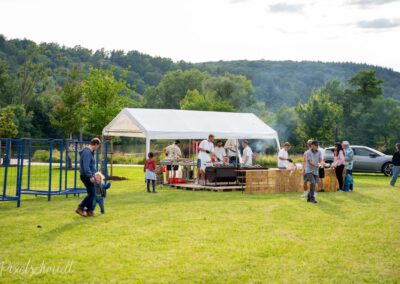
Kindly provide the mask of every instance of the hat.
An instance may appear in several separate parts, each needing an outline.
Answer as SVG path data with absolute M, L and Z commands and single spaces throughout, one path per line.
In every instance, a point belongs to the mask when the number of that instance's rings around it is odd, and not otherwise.
M 342 145 L 350 145 L 349 141 L 344 141 L 343 140 Z
M 311 145 L 319 145 L 319 144 L 318 140 L 313 140 L 311 143 Z

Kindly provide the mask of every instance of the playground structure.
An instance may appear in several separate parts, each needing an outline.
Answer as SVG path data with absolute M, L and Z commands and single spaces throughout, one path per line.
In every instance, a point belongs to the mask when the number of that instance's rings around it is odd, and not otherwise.
M 24 138 L 20 139 L 0 138 L 0 187 L 0 201 L 16 201 L 19 208 L 22 194 L 28 194 L 38 196 L 46 196 L 50 202 L 52 195 L 65 195 L 67 198 L 71 193 L 75 196 L 87 191 L 80 180 L 79 167 L 79 151 L 88 145 L 88 141 L 67 140 L 59 139 L 30 139 Z M 109 143 L 106 141 L 101 143 L 99 148 L 94 155 L 96 163 L 96 171 L 100 170 L 108 180 L 108 165 Z

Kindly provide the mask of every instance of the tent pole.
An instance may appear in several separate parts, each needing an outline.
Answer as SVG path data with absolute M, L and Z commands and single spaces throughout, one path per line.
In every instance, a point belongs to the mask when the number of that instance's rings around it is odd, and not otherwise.
M 277 144 L 278 153 L 279 152 L 281 148 L 280 147 L 280 143 L 278 138 L 276 135 L 275 139 Z
M 147 158 L 148 154 L 150 151 L 150 138 L 146 137 L 146 157 L 144 158 Z

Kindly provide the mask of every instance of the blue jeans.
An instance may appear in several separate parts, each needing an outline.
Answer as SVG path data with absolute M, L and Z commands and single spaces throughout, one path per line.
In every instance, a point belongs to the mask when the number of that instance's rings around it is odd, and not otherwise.
M 106 213 L 105 212 L 104 205 L 104 198 L 100 196 L 96 196 L 94 197 L 93 210 L 94 210 L 96 206 L 96 204 L 99 204 L 100 209 L 102 214 Z
M 152 184 L 152 188 L 154 193 L 155 192 L 156 180 L 152 180 L 148 179 L 146 180 L 147 182 L 147 191 L 150 192 L 150 181 Z
M 81 180 L 85 186 L 87 191 L 87 195 L 79 205 L 79 207 L 83 209 L 86 207 L 88 211 L 93 211 L 94 209 L 93 205 L 94 203 L 95 191 L 94 182 L 93 184 L 90 180 L 90 177 L 80 175 Z
M 392 178 L 390 184 L 391 186 L 395 186 L 397 179 L 397 178 L 400 174 L 400 166 L 393 166 L 393 171 Z
M 308 180 L 310 183 L 310 189 L 309 196 L 312 198 L 314 198 L 314 193 L 316 184 L 318 183 L 319 179 L 318 175 L 315 175 L 311 173 L 307 173 L 306 175 L 307 175 Z
M 229 157 L 229 163 L 234 165 L 236 168 L 237 164 L 237 157 L 235 156 L 231 156 L 233 157 Z
M 343 189 L 344 191 L 348 191 L 353 190 L 353 183 L 354 183 L 353 179 L 352 170 L 348 170 L 347 169 L 346 174 L 344 181 L 344 185 Z

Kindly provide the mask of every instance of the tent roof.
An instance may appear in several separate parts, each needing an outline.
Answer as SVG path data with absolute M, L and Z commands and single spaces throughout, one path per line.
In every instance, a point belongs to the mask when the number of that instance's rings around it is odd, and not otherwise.
M 154 109 L 124 108 L 103 130 L 103 135 L 108 136 L 116 136 L 139 137 L 151 139 L 206 139 L 210 133 L 214 134 L 217 138 L 228 139 L 226 138 L 249 139 L 277 139 L 277 132 L 270 127 L 252 113 L 241 113 L 219 112 L 198 111 L 163 109 Z

